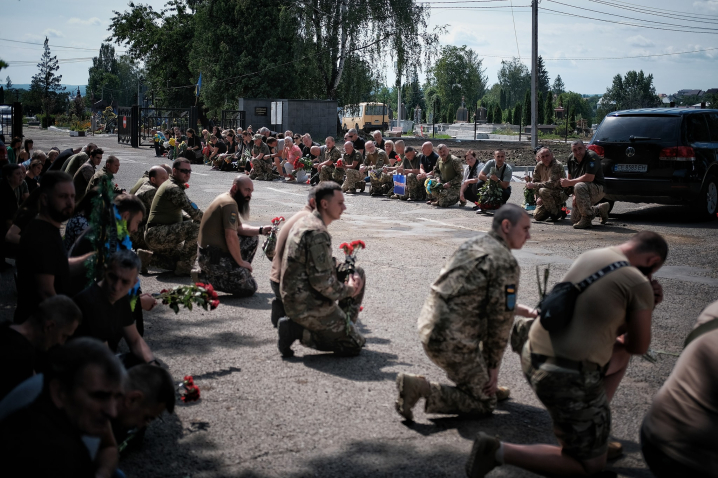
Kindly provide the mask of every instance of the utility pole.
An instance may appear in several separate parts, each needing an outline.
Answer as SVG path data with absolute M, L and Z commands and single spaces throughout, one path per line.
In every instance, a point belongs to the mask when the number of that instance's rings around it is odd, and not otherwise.
M 532 0 L 532 52 L 531 85 L 531 144 L 534 149 L 538 144 L 537 104 L 538 90 L 538 56 L 538 0 Z

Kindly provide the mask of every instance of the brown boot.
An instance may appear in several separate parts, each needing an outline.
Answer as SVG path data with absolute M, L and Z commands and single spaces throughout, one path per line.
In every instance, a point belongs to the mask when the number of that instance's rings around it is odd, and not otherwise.
M 550 215 L 549 212 L 543 207 L 539 206 L 535 211 L 533 216 L 535 221 L 539 222 L 542 221 L 548 220 Z
M 510 389 L 507 387 L 498 387 L 496 394 L 497 401 L 503 401 L 507 400 L 510 396 Z
M 497 466 L 500 464 L 496 461 L 495 455 L 500 446 L 500 441 L 496 438 L 490 436 L 483 432 L 480 432 L 475 439 L 470 455 L 465 466 L 466 475 L 470 478 L 482 478 Z
M 576 229 L 587 229 L 592 227 L 592 218 L 584 216 L 580 219 L 580 221 L 574 224 L 573 223 L 573 228 Z
M 412 409 L 420 399 L 425 397 L 421 391 L 422 385 L 427 382 L 424 377 L 416 375 L 400 373 L 396 380 L 398 392 L 398 397 L 395 403 L 395 407 L 398 413 L 408 421 L 413 421 L 413 414 Z
M 609 203 L 603 203 L 594 207 L 597 216 L 600 216 L 600 223 L 604 225 L 608 222 L 610 205 Z

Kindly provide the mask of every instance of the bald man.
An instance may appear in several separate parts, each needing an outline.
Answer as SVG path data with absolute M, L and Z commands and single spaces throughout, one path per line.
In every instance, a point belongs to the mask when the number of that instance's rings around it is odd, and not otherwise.
M 149 169 L 143 173 L 141 178 L 136 182 L 134 186 L 130 189 L 129 194 L 136 194 L 139 189 L 143 186 L 149 182 Z M 167 164 L 158 165 L 163 168 L 167 171 L 168 175 L 172 173 L 171 167 Z
M 258 246 L 258 235 L 269 235 L 273 226 L 252 227 L 243 225 L 240 219 L 248 219 L 250 210 L 249 206 L 254 188 L 252 180 L 245 176 L 237 176 L 232 183 L 231 189 L 215 198 L 203 215 L 199 230 L 197 262 L 192 272 L 193 282 L 210 282 L 215 290 L 229 293 L 241 297 L 251 296 L 257 291 L 257 284 L 252 274 L 252 262 Z
M 148 273 L 148 267 L 151 261 L 152 253 L 149 249 L 144 239 L 147 220 L 155 194 L 160 186 L 170 177 L 163 164 L 152 167 L 147 173 L 147 181 L 137 190 L 135 195 L 142 201 L 145 207 L 148 212 L 139 226 L 137 232 L 130 232 L 130 237 L 135 248 L 142 263 L 140 272 L 144 274 Z
M 359 171 L 363 161 L 362 155 L 354 148 L 354 144 L 348 140 L 344 146 L 345 152 L 342 158 L 343 167 L 345 171 L 345 180 L 341 187 L 344 193 L 355 193 L 358 188 L 362 192 L 365 190 L 366 184 L 364 180 L 365 175 L 364 171 Z

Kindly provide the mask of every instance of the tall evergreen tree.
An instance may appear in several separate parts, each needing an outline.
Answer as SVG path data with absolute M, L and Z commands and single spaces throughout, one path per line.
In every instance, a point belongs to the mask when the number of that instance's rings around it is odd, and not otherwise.
M 37 65 L 39 69 L 38 73 L 32 77 L 31 85 L 31 89 L 41 94 L 42 100 L 42 105 L 45 116 L 49 115 L 50 111 L 53 107 L 55 98 L 59 92 L 66 90 L 61 84 L 62 75 L 55 75 L 59 68 L 59 63 L 56 56 L 51 55 L 48 38 L 46 37 L 44 44 L 44 51 L 40 61 Z
M 551 90 L 550 82 L 550 78 L 545 66 L 545 63 L 541 55 L 539 55 L 538 60 L 538 90 L 541 92 L 546 93 Z
M 488 105 L 487 108 L 487 123 L 492 124 L 494 123 L 494 109 L 492 105 Z
M 512 125 L 510 124 L 514 124 L 513 121 L 513 112 L 511 108 L 509 108 L 507 109 L 506 118 L 506 123 Z
M 522 124 L 527 125 L 531 124 L 531 94 L 530 90 L 526 90 L 524 99 L 522 115 L 521 114 L 522 120 Z
M 500 106 L 502 110 L 506 108 L 507 104 L 506 103 L 506 94 L 504 90 L 505 89 L 501 89 L 500 94 L 500 101 L 499 106 Z
M 544 121 L 548 124 L 554 124 L 554 115 L 553 94 L 550 92 L 548 92 L 545 106 L 544 115 Z
M 545 124 L 544 115 L 544 99 L 543 92 L 539 91 L 538 95 L 537 110 L 537 124 Z
M 560 95 L 566 91 L 565 89 L 565 85 L 560 76 L 558 74 L 553 83 L 552 89 L 554 95 Z
M 503 115 L 501 105 L 497 104 L 494 109 L 494 121 L 497 123 L 502 123 L 503 121 Z
M 514 108 L 513 117 L 513 124 L 516 125 L 521 125 L 522 104 L 519 102 L 517 102 Z

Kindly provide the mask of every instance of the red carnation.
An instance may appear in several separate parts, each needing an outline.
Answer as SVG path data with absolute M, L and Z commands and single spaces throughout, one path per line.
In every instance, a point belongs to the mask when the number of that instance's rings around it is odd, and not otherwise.
M 213 310 L 217 308 L 220 304 L 220 301 L 215 299 L 215 300 L 210 301 L 210 306 L 211 310 Z
M 206 287 L 205 284 L 198 282 L 194 284 L 196 285 L 195 286 L 204 288 Z
M 168 290 L 166 289 L 162 289 L 160 293 L 162 294 L 168 292 Z
M 190 187 L 188 183 L 184 183 L 186 184 L 184 186 L 186 190 L 187 189 Z
M 208 283 L 204 287 L 205 289 L 210 295 L 215 293 L 215 291 L 212 285 Z

